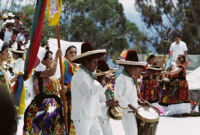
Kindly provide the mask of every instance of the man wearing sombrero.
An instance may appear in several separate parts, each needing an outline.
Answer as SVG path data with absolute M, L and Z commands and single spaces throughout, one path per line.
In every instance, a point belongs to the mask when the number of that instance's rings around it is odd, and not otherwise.
M 123 127 L 124 127 L 125 135 L 137 135 L 138 132 L 137 127 L 136 119 L 135 114 L 131 113 L 127 113 L 131 111 L 132 111 L 135 113 L 137 112 L 137 108 L 139 107 L 138 101 L 137 91 L 136 87 L 138 86 L 137 78 L 141 73 L 141 72 L 146 65 L 146 62 L 140 62 L 137 54 L 136 50 L 127 50 L 126 55 L 124 55 L 124 59 L 120 60 L 117 60 L 116 63 L 124 67 L 124 69 L 123 71 L 116 80 L 115 85 L 115 95 L 117 99 L 118 101 L 119 99 L 119 105 L 123 107 L 127 107 L 129 109 L 125 110 L 124 109 L 124 113 L 122 121 Z
M 108 115 L 108 111 L 109 107 L 113 107 L 117 106 L 118 102 L 116 101 L 114 101 L 114 86 L 113 82 L 106 85 L 108 86 L 103 88 L 106 88 L 102 90 L 99 95 L 100 95 L 100 100 L 102 116 L 99 117 L 99 121 L 102 129 L 103 135 L 112 135 L 112 128 L 110 124 L 110 117 Z M 105 78 L 108 73 L 112 74 L 117 71 L 115 70 L 117 69 L 110 69 L 106 61 L 101 59 L 101 60 L 98 61 L 98 66 L 96 71 L 97 81 L 95 82 L 103 84 L 103 78 Z M 115 79 L 114 76 L 113 79 Z
M 71 118 L 74 122 L 75 127 L 75 131 L 77 135 L 90 135 L 88 134 L 96 135 L 100 135 L 101 131 L 101 129 L 99 123 L 98 118 L 101 114 L 101 109 L 99 101 L 99 93 L 103 88 L 109 82 L 112 76 L 108 76 L 102 80 L 105 82 L 101 85 L 100 83 L 96 84 L 95 81 L 96 78 L 93 73 L 96 69 L 98 64 L 98 58 L 102 57 L 106 52 L 106 50 L 105 49 L 101 50 L 94 50 L 90 44 L 90 43 L 86 42 L 82 44 L 81 49 L 81 54 L 73 57 L 71 59 L 72 62 L 81 64 L 80 69 L 76 72 L 72 78 L 71 85 L 72 107 L 72 113 Z

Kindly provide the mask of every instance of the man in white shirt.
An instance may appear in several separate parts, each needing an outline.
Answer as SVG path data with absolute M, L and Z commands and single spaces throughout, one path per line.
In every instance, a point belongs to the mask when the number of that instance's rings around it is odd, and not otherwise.
M 106 52 L 106 50 L 105 49 L 101 50 L 93 50 L 92 46 L 88 43 L 86 42 L 82 44 L 81 50 L 81 54 L 73 57 L 71 60 L 72 62 L 81 64 L 80 69 L 76 72 L 72 78 L 71 85 L 72 107 L 72 111 L 71 118 L 74 122 L 76 135 L 101 135 L 101 129 L 99 123 L 98 118 L 101 114 L 101 109 L 99 99 L 99 92 L 102 91 L 104 86 L 109 82 L 110 78 L 110 77 L 104 78 L 104 83 L 103 87 L 100 83 L 95 83 L 95 77 L 93 73 L 96 70 L 97 66 L 98 58 L 102 57 Z
M 106 88 L 100 92 L 100 100 L 102 116 L 99 117 L 99 121 L 102 129 L 103 135 L 113 135 L 112 128 L 110 124 L 110 117 L 108 115 L 108 109 L 109 107 L 113 107 L 117 106 L 118 102 L 113 100 L 114 97 L 114 87 L 112 83 L 108 84 L 108 87 L 104 87 Z M 105 60 L 99 60 L 98 63 L 97 71 L 96 72 L 97 80 L 98 82 L 96 83 L 101 83 L 102 85 L 104 77 L 106 77 L 107 74 L 111 74 L 117 71 L 114 69 L 110 69 L 108 65 Z M 112 96 L 107 94 L 111 94 L 111 93 L 113 94 Z M 114 77 L 113 78 L 114 80 Z
M 176 34 L 175 37 L 175 42 L 172 43 L 170 47 L 169 53 L 170 55 L 173 54 L 172 58 L 173 56 L 172 61 L 174 61 L 174 63 L 179 55 L 184 55 L 186 59 L 187 53 L 187 49 L 188 51 L 186 43 L 182 41 L 181 40 L 181 36 L 178 34 Z
M 138 133 L 136 118 L 135 113 L 137 112 L 137 108 L 139 107 L 138 101 L 137 92 L 136 86 L 138 86 L 138 84 L 136 80 L 138 79 L 141 73 L 141 72 L 146 65 L 146 62 L 139 62 L 138 56 L 136 51 L 134 50 L 128 50 L 126 55 L 125 60 L 117 60 L 116 63 L 120 65 L 124 66 L 124 70 L 119 76 L 116 80 L 115 85 L 115 95 L 117 99 L 118 101 L 119 99 L 119 104 L 121 107 L 125 107 L 129 109 L 124 110 L 124 114 L 122 120 L 123 127 L 125 132 L 125 135 L 137 135 Z M 134 113 L 129 113 L 127 112 L 131 111 Z

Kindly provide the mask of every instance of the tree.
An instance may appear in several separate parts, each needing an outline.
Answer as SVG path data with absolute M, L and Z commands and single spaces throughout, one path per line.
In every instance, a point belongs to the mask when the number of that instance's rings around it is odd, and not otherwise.
M 71 0 L 63 1 L 65 15 L 62 16 L 61 22 L 68 23 L 65 26 L 67 35 L 65 40 L 78 41 L 89 41 L 96 48 L 107 48 L 108 54 L 114 56 L 115 58 L 126 48 L 130 48 L 129 44 L 133 44 L 135 48 L 140 48 L 139 50 L 144 53 L 147 51 L 146 42 L 147 41 L 145 37 L 139 30 L 135 24 L 128 21 L 125 16 L 123 12 L 123 8 L 121 4 L 116 0 L 81 0 L 83 1 L 77 0 L 78 1 Z
M 197 54 L 199 53 L 200 45 L 200 31 L 199 33 L 200 27 L 200 10 L 199 12 L 200 5 L 200 1 L 198 0 L 180 0 L 176 1 L 170 0 L 154 0 L 156 1 L 148 0 L 136 0 L 136 7 L 137 11 L 139 11 L 143 20 L 147 27 L 156 32 L 157 34 L 152 42 L 153 46 L 156 47 L 157 51 L 162 54 L 164 48 L 163 43 L 164 38 L 166 38 L 166 33 L 169 28 L 171 28 L 175 31 L 179 31 L 182 35 L 182 39 L 186 42 L 188 46 L 188 50 L 190 54 Z M 172 36 L 170 37 L 169 37 L 171 42 L 168 42 L 167 47 L 168 49 L 170 44 L 173 40 L 173 36 Z
M 135 24 L 128 21 L 125 16 L 123 12 L 123 8 L 121 4 L 116 0 L 64 0 L 62 4 L 62 12 L 60 22 L 60 33 L 61 39 L 72 41 L 87 41 L 91 43 L 95 48 L 106 48 L 108 52 L 107 59 L 112 55 L 116 59 L 123 50 L 130 48 L 130 44 L 135 48 L 137 48 L 141 53 L 145 53 L 147 50 L 146 43 L 147 39 L 139 30 Z M 24 23 L 25 29 L 29 29 L 32 23 L 34 12 L 34 5 L 26 5 L 17 13 L 20 17 Z M 48 24 L 47 14 L 45 14 L 45 18 L 43 27 L 42 42 L 43 45 L 47 44 L 47 40 L 51 37 L 56 39 L 56 33 L 54 27 L 49 27 Z

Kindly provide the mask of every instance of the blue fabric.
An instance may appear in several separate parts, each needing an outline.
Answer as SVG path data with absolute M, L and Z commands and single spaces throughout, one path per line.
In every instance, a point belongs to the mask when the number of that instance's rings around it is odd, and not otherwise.
M 71 81 L 72 77 L 70 72 L 69 71 L 69 65 L 67 60 L 65 60 L 64 65 L 65 63 L 64 76 L 64 83 L 71 83 Z
M 17 82 L 18 80 L 17 84 L 18 82 L 17 86 L 16 91 L 14 95 L 14 99 L 15 105 L 19 106 L 20 102 L 20 98 L 22 93 L 23 85 L 23 76 L 21 75 L 19 75 L 18 78 Z

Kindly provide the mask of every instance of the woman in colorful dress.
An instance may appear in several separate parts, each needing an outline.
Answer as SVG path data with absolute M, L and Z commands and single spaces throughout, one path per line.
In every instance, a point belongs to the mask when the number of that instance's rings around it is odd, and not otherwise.
M 36 96 L 32 101 L 25 111 L 24 116 L 24 133 L 32 135 L 36 135 L 40 134 L 45 135 L 51 135 L 64 134 L 64 125 L 63 127 L 64 120 L 61 99 L 60 101 L 59 94 L 61 88 L 58 80 L 52 77 L 56 71 L 57 63 L 59 56 L 61 56 L 61 50 L 57 51 L 54 60 L 52 56 L 52 52 L 44 49 L 40 48 L 38 55 L 39 58 L 41 62 L 39 64 L 36 68 L 33 77 L 34 84 L 34 88 Z
M 147 69 L 145 73 L 143 75 L 142 82 L 142 86 L 140 92 L 142 98 L 150 103 L 157 103 L 159 100 L 159 87 L 157 77 L 161 71 L 162 69 L 158 66 L 155 65 L 154 61 L 155 55 L 151 53 L 149 53 L 146 58 L 147 62 Z
M 6 62 L 4 61 L 8 60 L 9 53 L 8 50 L 8 46 L 4 44 L 2 40 L 0 40 L 0 85 L 7 88 L 9 90 L 9 94 L 11 92 L 10 89 L 10 87 L 8 77 L 6 73 L 6 70 L 4 69 L 3 62 Z
M 71 119 L 71 79 L 74 74 L 78 69 L 79 67 L 75 64 L 71 62 L 71 58 L 77 54 L 77 48 L 74 46 L 69 46 L 66 51 L 65 58 L 63 61 L 63 65 L 64 71 L 63 69 L 64 75 L 64 82 L 65 86 L 67 86 L 66 98 L 66 102 L 68 111 L 67 110 L 68 122 L 68 128 L 69 128 L 68 130 L 70 135 L 75 135 L 75 128 L 72 120 Z
M 9 81 L 8 75 L 4 67 L 5 67 L 4 64 L 5 64 L 4 61 L 5 63 L 8 59 L 9 55 L 9 49 L 8 51 L 9 46 L 5 44 L 4 44 L 2 40 L 0 40 L 0 85 L 7 88 L 8 89 L 10 94 L 12 94 L 12 90 L 11 89 L 10 84 L 16 81 L 17 80 L 17 76 L 15 76 L 11 79 Z
M 177 69 L 176 67 L 174 71 L 163 71 L 162 74 L 169 75 L 171 75 L 170 84 L 169 83 L 170 87 L 169 92 L 166 99 L 167 99 L 168 107 L 168 115 L 176 115 L 176 114 L 180 115 L 185 114 L 189 114 L 190 112 L 190 104 L 189 99 L 188 84 L 186 78 L 186 71 L 184 66 L 185 60 L 185 56 L 181 55 L 179 55 L 176 61 Z

